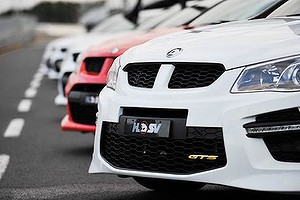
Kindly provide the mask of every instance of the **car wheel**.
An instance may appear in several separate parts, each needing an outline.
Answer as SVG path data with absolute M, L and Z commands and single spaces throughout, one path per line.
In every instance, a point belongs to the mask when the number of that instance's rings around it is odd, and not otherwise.
M 172 180 L 162 179 L 148 178 L 138 177 L 134 177 L 134 180 L 141 185 L 149 189 L 161 192 L 168 192 L 172 191 L 174 194 L 174 191 L 180 192 L 183 191 L 188 191 L 197 190 L 205 186 L 207 184 L 202 183 L 185 181 Z

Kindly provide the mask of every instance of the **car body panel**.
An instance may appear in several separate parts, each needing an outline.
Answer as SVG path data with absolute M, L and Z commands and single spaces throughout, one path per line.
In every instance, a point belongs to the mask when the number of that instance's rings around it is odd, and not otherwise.
M 300 57 L 299 17 L 289 18 L 275 18 L 244 21 L 204 27 L 194 30 L 182 31 L 155 39 L 130 49 L 120 56 L 120 67 L 115 90 L 106 87 L 99 93 L 99 98 L 93 156 L 88 173 L 105 173 L 136 177 L 143 177 L 214 184 L 260 191 L 287 192 L 300 192 L 300 163 L 275 160 L 263 138 L 252 138 L 247 136 L 247 131 L 243 126 L 254 121 L 258 116 L 286 109 L 295 108 L 298 113 L 300 106 L 299 100 L 300 96 L 299 91 L 293 92 L 277 92 L 271 91 L 242 93 L 234 94 L 230 92 L 235 82 L 246 66 L 292 57 Z M 127 155 L 118 151 L 120 143 L 116 140 L 111 140 L 115 145 L 104 144 L 107 133 L 104 124 L 116 124 L 117 129 L 115 135 L 126 138 L 120 127 L 120 117 L 126 114 L 133 117 L 147 117 L 138 112 L 142 110 L 151 111 L 151 116 L 160 116 L 160 112 L 166 110 L 187 110 L 186 127 L 214 127 L 222 129 L 226 162 L 223 167 L 196 172 L 182 174 L 142 168 L 150 165 L 152 158 L 162 165 L 174 151 L 179 153 L 186 150 L 179 146 L 163 153 L 165 157 L 160 154 L 164 151 L 149 152 L 152 156 L 148 155 L 148 147 L 145 138 L 145 147 L 142 151 L 137 145 L 136 152 L 127 166 L 115 166 L 108 154 L 112 156 L 117 164 L 127 163 Z M 174 69 L 174 63 L 183 63 L 187 64 L 196 63 L 221 63 L 225 69 L 224 73 L 209 86 L 183 89 L 169 89 L 167 84 Z M 146 67 L 148 63 L 159 63 L 160 67 L 152 88 L 147 88 L 128 85 L 128 72 L 124 70 L 125 66 L 141 63 Z M 137 156 L 143 164 L 140 170 L 130 166 Z M 173 57 L 167 57 L 168 52 L 177 48 L 183 49 Z M 136 137 L 143 138 L 141 134 L 125 141 L 140 141 Z M 106 151 L 107 146 L 111 147 L 110 151 Z M 196 160 L 193 164 L 204 161 Z M 295 136 L 295 140 L 299 141 L 299 137 Z M 186 163 L 191 163 L 187 158 Z M 126 153 L 132 151 L 126 149 Z M 204 151 L 202 155 L 206 155 Z
M 160 37 L 143 44 L 143 54 L 135 53 L 134 48 L 125 53 L 130 54 L 131 62 L 141 62 L 147 59 L 151 59 L 154 62 L 161 62 L 166 60 L 166 55 L 172 48 L 179 47 L 183 49 L 182 53 L 171 60 L 174 61 L 179 61 L 183 58 L 192 62 L 223 62 L 226 69 L 230 69 L 256 63 L 258 60 L 263 61 L 267 60 L 271 55 L 277 58 L 281 57 L 281 55 L 290 54 L 298 47 L 292 43 L 298 39 L 297 21 L 291 22 L 289 26 L 282 26 L 282 24 L 276 23 L 272 20 L 256 20 L 244 27 L 240 22 L 234 22 L 227 24 L 224 28 L 222 24 L 179 32 Z M 283 34 L 274 34 L 270 31 L 266 31 L 266 27 L 273 30 L 280 30 Z M 275 50 L 283 45 L 289 45 L 289 48 L 285 48 L 280 51 Z M 257 52 L 257 44 L 261 45 L 260 53 Z M 242 51 L 244 58 L 242 62 L 239 58 Z M 240 46 L 232 42 L 234 41 L 239 42 L 239 40 L 242 42 Z M 196 58 L 192 52 L 197 52 L 197 56 Z M 212 59 L 211 55 L 212 53 L 216 54 Z M 286 23 L 284 19 L 281 19 L 282 23 Z M 159 45 L 163 42 L 164 46 Z M 191 43 L 195 45 L 190 46 Z
M 85 66 L 84 62 L 81 62 L 81 66 L 79 67 L 78 71 L 71 73 L 67 84 L 65 88 L 65 93 L 68 98 L 68 95 L 76 85 L 93 84 L 101 85 L 105 86 L 108 70 L 109 70 L 114 59 L 120 55 L 125 51 L 130 48 L 134 46 L 139 45 L 149 40 L 159 36 L 181 30 L 184 28 L 182 27 L 175 27 L 166 29 L 154 30 L 147 32 L 136 33 L 135 35 L 129 35 L 132 37 L 124 36 L 116 37 L 110 40 L 108 40 L 104 43 L 100 45 L 95 45 L 91 47 L 85 52 L 83 52 L 82 57 L 82 61 L 86 58 L 95 58 L 97 57 L 106 58 L 101 69 L 100 73 L 96 74 L 87 72 Z M 80 131 L 87 132 L 86 124 L 82 123 L 75 123 L 72 118 L 71 109 L 69 104 L 67 101 L 67 113 L 61 123 L 62 130 L 67 130 Z M 89 125 L 88 132 L 94 132 L 96 127 L 94 124 L 93 126 Z M 94 114 L 96 115 L 96 111 Z

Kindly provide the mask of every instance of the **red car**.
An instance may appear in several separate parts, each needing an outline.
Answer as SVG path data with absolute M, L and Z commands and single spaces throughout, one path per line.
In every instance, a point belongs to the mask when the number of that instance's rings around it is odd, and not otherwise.
M 166 29 L 154 30 L 148 32 L 142 32 L 130 37 L 121 37 L 115 38 L 97 46 L 91 47 L 88 51 L 84 53 L 79 69 L 71 74 L 65 89 L 65 92 L 68 100 L 67 105 L 67 113 L 61 122 L 61 126 L 62 130 L 66 130 L 86 132 L 90 132 L 94 133 L 96 126 L 95 124 L 98 100 L 98 94 L 106 84 L 106 76 L 115 58 L 120 55 L 129 48 L 143 43 L 156 37 L 183 29 L 182 27 L 178 27 Z

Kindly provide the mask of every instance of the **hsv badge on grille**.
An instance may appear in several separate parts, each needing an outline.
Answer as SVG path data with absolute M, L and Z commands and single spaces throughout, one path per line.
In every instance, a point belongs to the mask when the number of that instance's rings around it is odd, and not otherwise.
M 171 58 L 180 54 L 183 50 L 182 48 L 175 48 L 171 50 L 170 50 L 166 55 L 167 58 Z

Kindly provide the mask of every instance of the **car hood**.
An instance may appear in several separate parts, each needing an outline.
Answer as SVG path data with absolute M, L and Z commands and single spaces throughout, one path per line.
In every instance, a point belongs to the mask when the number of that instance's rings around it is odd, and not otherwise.
M 123 31 L 125 32 L 109 33 L 90 33 L 79 35 L 66 36 L 59 38 L 56 39 L 51 42 L 51 46 L 56 46 L 54 47 L 58 48 L 68 47 L 74 44 L 92 43 L 100 43 L 112 38 L 115 37 L 122 35 L 129 35 L 134 33 L 131 31 Z
M 272 59 L 284 57 L 292 55 L 300 54 L 300 18 L 272 18 L 265 19 L 242 21 L 202 27 L 195 29 L 182 31 L 156 38 L 136 47 L 127 50 L 122 56 L 121 61 L 123 66 L 128 63 L 139 62 L 206 62 L 221 63 L 228 69 L 261 62 Z M 167 53 L 175 48 L 180 48 L 181 52 L 172 57 L 168 58 Z
M 89 57 L 96 57 L 111 54 L 110 56 L 115 57 L 121 54 L 128 49 L 143 43 L 157 37 L 178 31 L 184 29 L 181 27 L 175 27 L 173 28 L 169 28 L 161 29 L 146 31 L 138 31 L 129 35 L 130 34 L 123 35 L 119 35 L 110 39 L 109 39 L 104 42 L 103 43 L 94 45 L 90 48 L 89 49 L 87 53 Z

